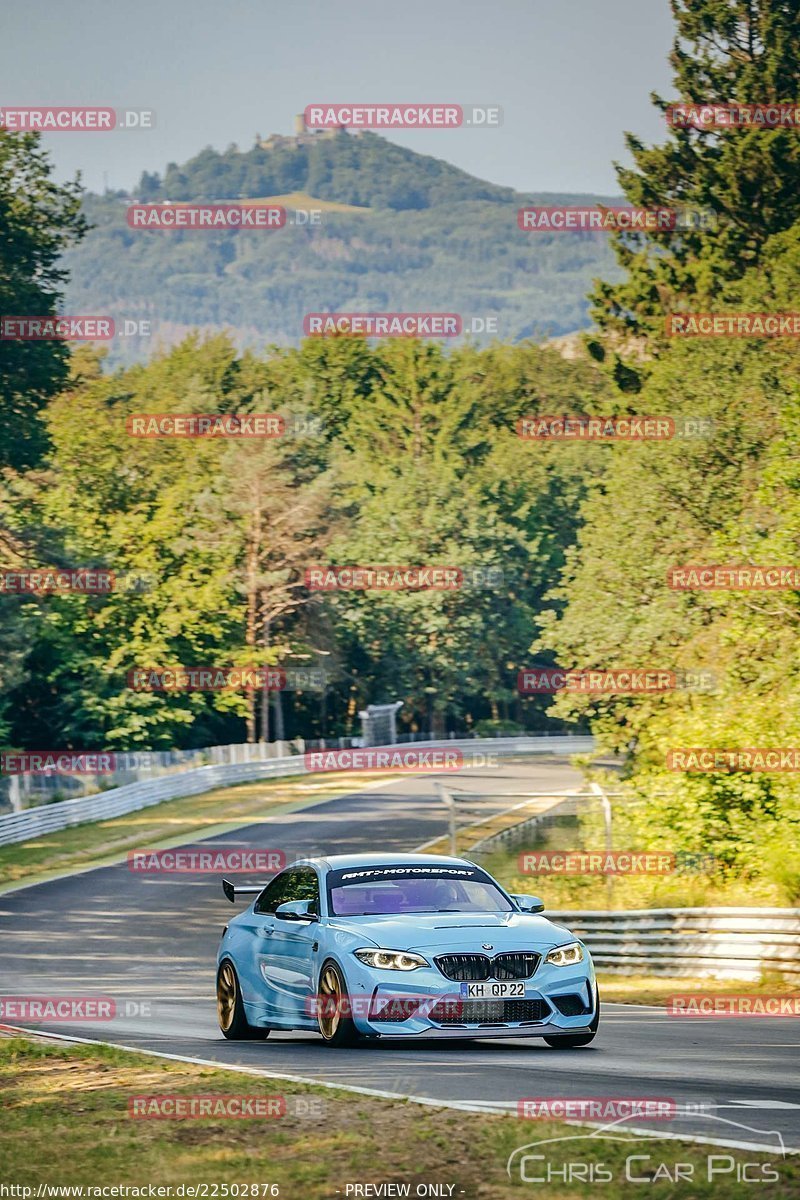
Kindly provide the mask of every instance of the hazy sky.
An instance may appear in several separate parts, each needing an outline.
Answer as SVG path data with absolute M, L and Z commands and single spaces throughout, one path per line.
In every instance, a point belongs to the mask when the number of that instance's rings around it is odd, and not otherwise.
M 433 101 L 502 106 L 505 116 L 502 128 L 439 130 L 389 134 L 393 140 L 445 159 L 482 178 L 522 190 L 617 191 L 611 160 L 624 158 L 622 131 L 630 128 L 650 142 L 663 139 L 663 122 L 647 99 L 651 90 L 672 97 L 667 56 L 673 34 L 667 0 L 392 0 L 299 0 L 131 0 L 25 0 L 25 4 L 4 5 L 0 17 L 0 106 L 107 105 L 156 110 L 156 130 L 112 133 L 64 132 L 45 137 L 60 179 L 80 170 L 89 189 L 133 187 L 143 169 L 162 171 L 169 160 L 181 162 L 209 144 L 221 150 L 232 142 L 249 149 L 256 133 L 291 132 L 293 115 L 314 101 Z

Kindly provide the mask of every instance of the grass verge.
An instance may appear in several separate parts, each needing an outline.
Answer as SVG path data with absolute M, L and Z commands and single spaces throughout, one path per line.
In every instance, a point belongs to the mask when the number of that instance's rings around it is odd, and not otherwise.
M 737 878 L 704 873 L 699 870 L 685 870 L 663 875 L 621 875 L 614 877 L 609 889 L 607 877 L 601 874 L 568 875 L 544 874 L 537 876 L 523 872 L 520 868 L 521 855 L 527 851 L 572 849 L 578 838 L 562 834 L 559 839 L 530 836 L 529 843 L 515 849 L 499 848 L 473 856 L 512 892 L 527 892 L 541 895 L 552 910 L 606 910 L 729 906 L 778 907 L 791 906 L 796 902 L 783 893 L 777 884 L 763 879 L 743 881 Z
M 552 1121 L 529 1121 L 425 1107 L 408 1102 L 383 1100 L 185 1063 L 173 1063 L 107 1047 L 60 1046 L 44 1039 L 0 1037 L 0 1098 L 4 1114 L 0 1130 L 0 1180 L 48 1197 L 47 1187 L 131 1187 L 171 1186 L 173 1198 L 179 1185 L 208 1185 L 207 1197 L 280 1195 L 281 1200 L 327 1200 L 336 1197 L 381 1195 L 381 1191 L 352 1191 L 353 1185 L 409 1184 L 409 1195 L 426 1195 L 417 1186 L 445 1185 L 436 1195 L 478 1200 L 501 1200 L 530 1193 L 531 1184 L 508 1179 L 505 1165 L 512 1151 L 539 1139 L 579 1136 L 581 1140 L 541 1147 L 553 1170 L 563 1171 L 564 1162 L 601 1163 L 614 1180 L 604 1188 L 587 1180 L 567 1183 L 557 1174 L 547 1188 L 548 1200 L 602 1195 L 733 1199 L 743 1194 L 735 1166 L 746 1161 L 762 1177 L 757 1194 L 766 1200 L 800 1193 L 800 1158 L 637 1138 L 634 1142 L 585 1141 L 582 1129 Z M 241 1096 L 284 1097 L 286 1114 L 277 1118 L 134 1119 L 127 1114 L 131 1096 Z M 649 1155 L 649 1163 L 637 1158 L 634 1172 L 647 1183 L 625 1182 L 627 1157 Z M 733 1166 L 708 1180 L 710 1154 L 719 1169 L 729 1157 Z M 684 1182 L 673 1182 L 676 1164 L 683 1164 Z M 548 1170 L 542 1163 L 529 1164 L 530 1174 Z M 244 1185 L 261 1185 L 259 1192 L 234 1191 Z
M 778 995 L 783 996 L 800 994 L 800 987 L 780 977 L 766 977 L 755 983 L 744 981 L 651 976 L 622 976 L 598 971 L 598 982 L 602 1000 L 608 1002 L 634 1004 L 664 1005 L 670 996 L 677 994 L 711 995 L 717 997 L 748 995 Z

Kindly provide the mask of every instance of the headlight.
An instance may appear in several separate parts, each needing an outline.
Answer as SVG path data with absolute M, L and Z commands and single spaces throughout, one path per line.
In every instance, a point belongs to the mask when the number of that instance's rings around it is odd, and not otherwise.
M 430 966 L 427 960 L 420 955 L 415 953 L 395 950 L 363 948 L 354 951 L 355 956 L 362 962 L 373 968 L 407 971 L 411 971 L 423 966 Z
M 545 960 L 549 964 L 559 966 L 573 965 L 582 961 L 584 957 L 583 948 L 578 942 L 571 943 L 555 948 L 548 953 Z

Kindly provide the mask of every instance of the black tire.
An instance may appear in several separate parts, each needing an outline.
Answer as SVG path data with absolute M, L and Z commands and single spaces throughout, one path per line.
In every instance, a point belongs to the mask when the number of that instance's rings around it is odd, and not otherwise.
M 323 965 L 320 972 L 317 1000 L 318 1009 L 317 1014 L 318 1027 L 325 1044 L 333 1048 L 342 1048 L 355 1045 L 359 1040 L 360 1036 L 351 1016 L 346 1012 L 348 997 L 346 983 L 340 969 L 333 960 L 327 960 Z
M 269 1029 L 250 1025 L 246 1018 L 238 977 L 232 961 L 224 958 L 218 969 L 216 987 L 218 1023 L 223 1036 L 230 1040 L 263 1040 L 269 1035 Z
M 549 1037 L 543 1039 L 550 1047 L 558 1049 L 577 1048 L 589 1045 L 594 1039 L 598 1031 L 600 1015 L 600 1006 L 599 991 L 596 986 L 595 1011 L 589 1026 L 591 1032 L 579 1035 L 568 1035 Z

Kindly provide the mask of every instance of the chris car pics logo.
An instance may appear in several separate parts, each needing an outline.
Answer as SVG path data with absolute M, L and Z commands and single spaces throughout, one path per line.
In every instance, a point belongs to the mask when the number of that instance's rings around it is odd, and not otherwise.
M 700 1147 L 692 1162 L 685 1143 L 664 1140 L 664 1133 L 636 1128 L 643 1119 L 673 1119 L 689 1112 L 689 1106 L 678 1106 L 674 1112 L 657 1115 L 633 1107 L 631 1111 L 592 1130 L 536 1140 L 516 1148 L 506 1161 L 508 1178 L 527 1184 L 555 1184 L 561 1193 L 564 1185 L 612 1185 L 603 1195 L 619 1195 L 622 1184 L 673 1184 L 703 1189 L 702 1194 L 713 1194 L 706 1185 L 773 1183 L 781 1179 L 779 1166 L 786 1153 L 782 1134 L 777 1130 L 760 1128 L 716 1115 L 704 1105 L 693 1108 L 692 1115 L 702 1131 L 702 1140 L 719 1144 Z M 701 1195 L 700 1191 L 679 1191 L 680 1195 Z M 621 1155 L 621 1147 L 629 1146 Z

